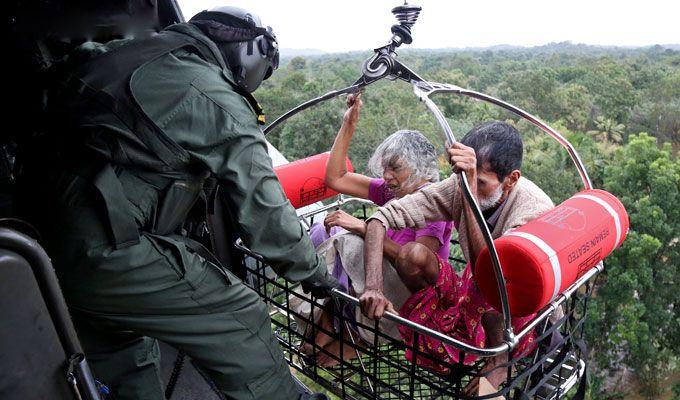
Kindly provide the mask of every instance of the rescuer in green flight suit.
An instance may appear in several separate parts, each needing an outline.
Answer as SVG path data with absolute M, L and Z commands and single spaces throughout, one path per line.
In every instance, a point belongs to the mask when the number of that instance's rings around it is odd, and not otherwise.
M 60 147 L 51 171 L 45 171 L 49 195 L 38 198 L 44 216 L 39 222 L 82 342 L 97 378 L 111 387 L 116 399 L 164 399 L 159 372 L 158 339 L 178 348 L 206 370 L 220 391 L 229 399 L 296 399 L 301 397 L 273 334 L 266 306 L 260 298 L 199 245 L 181 234 L 188 213 L 204 195 L 207 181 L 217 182 L 234 221 L 233 228 L 251 250 L 262 255 L 281 277 L 298 282 L 318 296 L 326 296 L 337 283 L 328 274 L 276 178 L 260 124 L 264 122 L 261 110 L 250 94 L 278 67 L 278 45 L 271 29 L 262 27 L 259 18 L 241 9 L 224 7 L 200 13 L 188 23 L 176 24 L 150 38 L 106 45 L 86 44 L 97 55 L 80 64 L 66 78 L 53 104 L 59 125 Z

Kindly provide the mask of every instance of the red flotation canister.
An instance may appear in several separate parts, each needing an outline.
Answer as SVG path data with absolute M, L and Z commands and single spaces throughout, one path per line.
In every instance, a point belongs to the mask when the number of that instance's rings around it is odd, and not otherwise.
M 274 171 L 280 181 L 286 195 L 294 207 L 299 208 L 329 198 L 339 193 L 327 187 L 325 183 L 325 172 L 330 153 L 326 152 L 279 166 L 274 168 Z M 350 160 L 346 157 L 346 167 L 348 172 L 354 172 Z
M 613 195 L 603 190 L 586 190 L 576 194 L 555 208 L 521 227 L 510 231 L 494 241 L 506 282 L 511 316 L 526 316 L 538 311 L 571 285 L 581 276 L 606 257 L 625 240 L 629 227 L 628 215 L 622 203 Z M 501 306 L 498 289 L 488 248 L 484 248 L 477 260 L 474 273 L 476 283 L 490 305 L 500 312 Z

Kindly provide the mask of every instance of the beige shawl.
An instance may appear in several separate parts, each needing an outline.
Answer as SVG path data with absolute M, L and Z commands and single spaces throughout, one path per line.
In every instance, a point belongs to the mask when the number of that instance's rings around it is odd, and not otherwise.
M 420 190 L 402 198 L 393 200 L 388 203 L 369 218 L 380 220 L 386 228 L 401 229 L 408 227 L 417 229 L 423 228 L 428 221 L 453 220 L 458 228 L 460 245 L 465 257 L 469 261 L 469 245 L 466 230 L 460 228 L 467 223 L 463 207 L 464 198 L 459 186 L 459 175 L 454 175 L 440 182 L 432 184 Z M 494 239 L 500 237 L 510 229 L 523 225 L 554 207 L 553 202 L 541 189 L 528 179 L 521 177 L 511 192 L 492 233 Z

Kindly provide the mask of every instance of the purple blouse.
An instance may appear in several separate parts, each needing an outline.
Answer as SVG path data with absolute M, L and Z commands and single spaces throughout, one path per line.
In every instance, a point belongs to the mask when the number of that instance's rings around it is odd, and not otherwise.
M 387 237 L 401 245 L 414 241 L 418 238 L 424 236 L 430 236 L 439 239 L 440 246 L 437 253 L 442 260 L 448 261 L 450 245 L 450 241 L 453 225 L 451 221 L 439 221 L 435 222 L 429 222 L 424 228 L 416 230 L 409 228 L 398 230 L 387 229 Z M 380 206 L 382 206 L 395 197 L 387 185 L 384 179 L 375 178 L 370 181 L 368 199 Z

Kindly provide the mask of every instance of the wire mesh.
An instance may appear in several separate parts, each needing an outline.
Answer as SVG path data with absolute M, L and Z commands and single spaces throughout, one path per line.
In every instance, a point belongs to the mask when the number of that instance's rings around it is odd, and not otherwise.
M 247 282 L 262 298 L 269 307 L 273 330 L 292 369 L 304 375 L 341 398 L 356 399 L 462 399 L 521 398 L 554 399 L 564 398 L 584 373 L 582 338 L 588 299 L 592 289 L 592 279 L 581 287 L 548 318 L 540 322 L 534 330 L 535 335 L 534 344 L 524 355 L 510 351 L 509 360 L 489 371 L 487 358 L 480 358 L 470 366 L 459 362 L 446 362 L 383 331 L 377 321 L 371 324 L 361 323 L 340 310 L 346 307 L 355 308 L 340 298 L 325 301 L 310 297 L 302 291 L 299 284 L 291 283 L 277 276 L 271 267 L 259 256 L 241 245 L 236 247 L 244 253 L 243 266 L 247 272 Z M 506 379 L 494 393 L 481 396 L 468 393 L 467 388 L 472 381 L 488 375 L 496 369 L 503 369 Z M 412 359 L 433 360 L 450 372 L 441 374 L 412 362 L 405 356 L 407 349 L 415 355 Z M 339 343 L 339 352 L 330 352 L 314 342 L 319 333 L 335 338 Z M 340 327 L 339 331 L 318 324 L 318 315 L 323 310 L 330 313 Z M 458 360 L 464 360 L 466 353 L 461 348 Z M 359 334 L 360 328 L 364 335 L 368 333 L 372 340 L 367 340 Z M 463 261 L 450 258 L 452 264 Z M 303 304 L 309 312 L 300 312 Z M 367 209 L 362 205 L 364 217 Z M 415 332 L 420 336 L 427 333 Z

